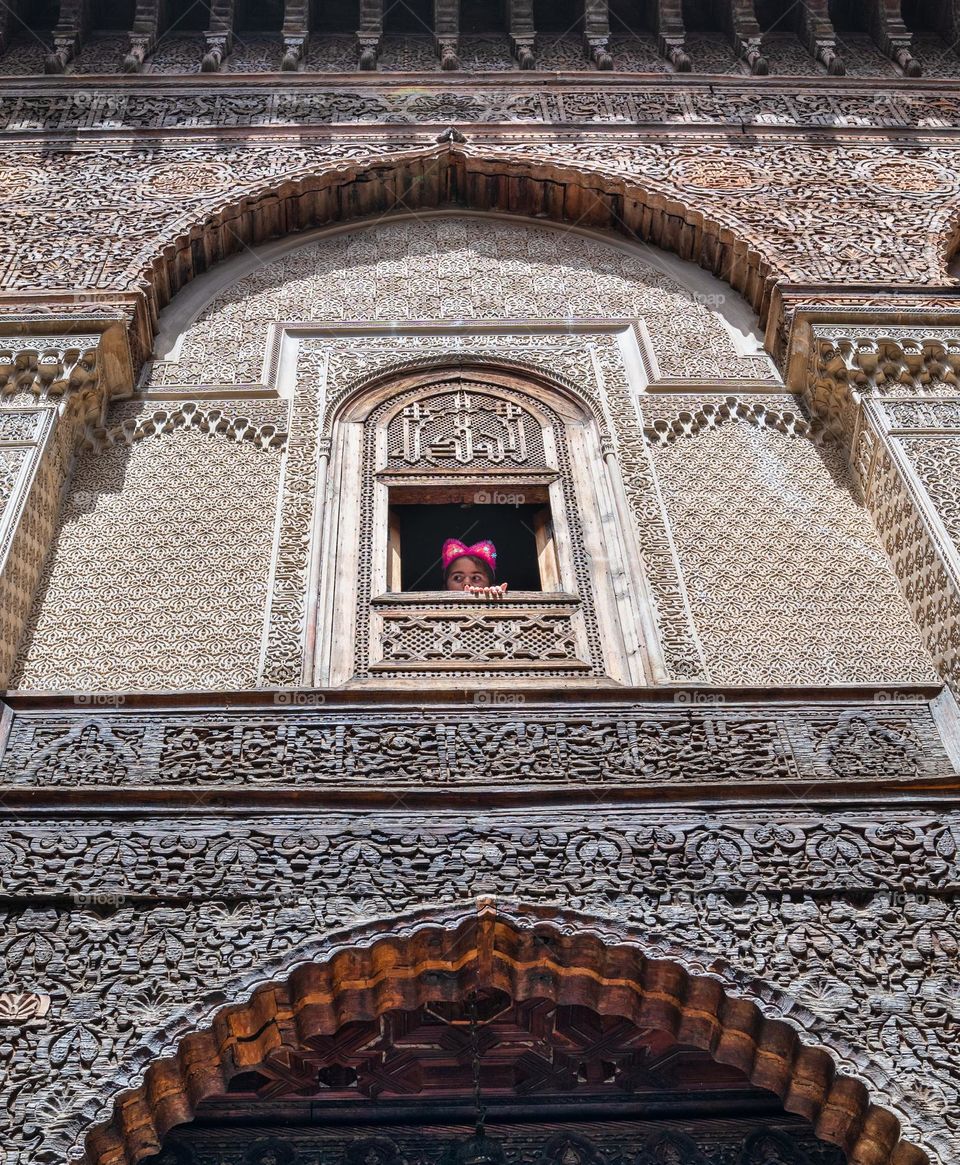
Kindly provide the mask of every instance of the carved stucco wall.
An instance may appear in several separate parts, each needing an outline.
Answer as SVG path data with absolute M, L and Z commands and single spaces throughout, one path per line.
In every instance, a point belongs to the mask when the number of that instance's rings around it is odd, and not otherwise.
M 842 1069 L 867 1083 L 874 1097 L 903 1115 L 907 1136 L 919 1141 L 941 1165 L 955 1160 L 958 1132 L 953 1046 L 957 1013 L 957 902 L 948 890 L 956 876 L 958 822 L 943 815 L 785 812 L 677 811 L 666 824 L 662 811 L 607 811 L 584 826 L 581 812 L 525 813 L 520 821 L 489 813 L 475 827 L 443 813 L 426 826 L 420 816 L 389 813 L 364 821 L 348 814 L 290 818 L 201 821 L 162 816 L 145 832 L 138 823 L 58 820 L 3 830 L 4 888 L 10 895 L 75 896 L 73 910 L 45 902 L 4 911 L 3 953 L 18 983 L 53 997 L 49 1021 L 20 1029 L 0 1049 L 15 1130 L 4 1149 L 10 1165 L 64 1160 L 91 1121 L 103 1119 L 119 1089 L 140 1084 L 144 1067 L 186 1032 L 204 1024 L 224 1001 L 244 1000 L 253 986 L 342 944 L 337 932 L 424 906 L 435 912 L 492 892 L 548 907 L 588 912 L 613 936 L 629 924 L 647 929 L 644 951 L 720 977 L 732 990 L 805 1033 L 806 1042 L 828 1048 Z
M 115 446 L 83 456 L 25 641 L 14 684 L 26 688 L 232 688 L 256 684 L 276 511 L 279 455 L 249 442 L 162 432 L 121 451 Z M 871 526 L 852 496 L 837 455 L 804 436 L 789 438 L 736 421 L 719 432 L 654 449 L 695 625 L 706 655 L 704 678 L 733 684 L 930 681 L 933 673 Z M 771 368 L 767 362 L 737 355 L 730 333 L 718 317 L 649 258 L 571 231 L 470 217 L 433 216 L 343 232 L 294 248 L 220 288 L 183 336 L 175 361 L 154 363 L 149 388 L 161 391 L 181 383 L 254 381 L 262 374 L 270 322 L 299 319 L 372 321 L 642 318 L 663 371 L 680 378 L 750 377 Z M 610 398 L 621 451 L 643 444 L 616 339 L 570 339 L 583 349 L 574 378 L 589 399 L 600 367 L 610 389 L 623 382 L 623 400 Z M 398 335 L 339 341 L 351 353 L 372 348 L 363 374 L 409 356 L 411 342 Z M 556 367 L 555 339 L 527 334 L 524 358 L 549 370 Z M 262 400 L 224 405 L 277 423 L 287 404 Z M 111 424 L 138 424 L 161 401 L 115 406 Z M 301 340 L 301 377 L 311 394 L 310 340 Z M 425 337 L 414 346 L 419 354 L 428 344 L 448 350 L 450 338 Z M 682 405 L 677 397 L 648 398 L 661 412 Z M 637 523 L 663 526 L 659 515 L 636 513 Z M 634 461 L 619 458 L 629 491 Z M 294 580 L 302 606 L 306 575 Z M 485 341 L 490 356 L 499 350 L 495 335 Z M 148 627 L 140 642 L 128 627 Z
M 724 683 L 790 683 L 885 682 L 933 679 L 932 665 L 866 510 L 854 498 L 840 447 L 753 426 L 740 421 L 655 448 L 654 461 L 677 547 L 693 614 L 713 681 Z
M 180 431 L 80 455 L 18 661 L 14 683 L 25 689 L 51 688 L 86 691 L 104 689 L 236 688 L 256 683 L 270 568 L 280 463 L 279 450 L 196 431 Z
M 229 384 L 260 380 L 270 321 L 351 319 L 358 321 L 610 318 L 627 320 L 642 317 L 647 325 L 662 375 L 677 377 L 771 377 L 769 361 L 739 357 L 721 319 L 667 272 L 667 255 L 659 262 L 655 251 L 633 253 L 568 230 L 508 223 L 487 217 L 415 218 L 329 236 L 268 261 L 216 293 L 184 335 L 175 360 L 154 363 L 147 382 L 150 386 L 208 383 Z

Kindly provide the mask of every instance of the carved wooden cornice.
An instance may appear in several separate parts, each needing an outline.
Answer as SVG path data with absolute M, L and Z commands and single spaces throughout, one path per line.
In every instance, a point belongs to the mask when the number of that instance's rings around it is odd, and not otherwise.
M 407 806 L 511 805 L 577 802 L 588 790 L 612 805 L 738 797 L 757 804 L 782 799 L 784 781 L 808 803 L 857 800 L 864 804 L 915 799 L 919 790 L 935 801 L 957 786 L 944 698 L 934 687 L 882 687 L 840 694 L 808 689 L 746 692 L 721 688 L 603 689 L 566 685 L 562 712 L 551 703 L 556 694 L 527 674 L 499 686 L 482 679 L 471 686 L 411 687 L 404 702 L 398 690 L 282 689 L 233 697 L 229 707 L 210 708 L 212 697 L 87 692 L 78 697 L 10 696 L 0 763 L 0 801 L 9 809 L 40 806 L 84 812 L 109 784 L 113 805 L 212 805 L 393 804 L 399 795 Z M 249 757 L 244 743 L 258 742 Z

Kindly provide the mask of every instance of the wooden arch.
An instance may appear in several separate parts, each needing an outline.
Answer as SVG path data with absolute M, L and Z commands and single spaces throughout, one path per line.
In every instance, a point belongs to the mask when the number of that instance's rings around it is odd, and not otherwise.
M 579 167 L 476 152 L 452 141 L 433 148 L 384 159 L 349 161 L 277 182 L 234 199 L 191 225 L 164 246 L 141 271 L 148 317 L 138 338 L 141 351 L 149 353 L 159 313 L 188 282 L 231 255 L 288 234 L 391 213 L 456 208 L 514 214 L 621 234 L 671 252 L 710 271 L 745 297 L 764 324 L 770 308 L 772 289 L 780 273 L 737 231 L 681 202 L 644 188 L 633 180 Z
M 584 1005 L 601 1014 L 624 1017 L 639 1027 L 664 1029 L 675 1038 L 743 1071 L 754 1085 L 776 1092 L 786 1109 L 809 1120 L 817 1137 L 842 1147 L 851 1165 L 930 1165 L 924 1150 L 900 1138 L 900 1122 L 891 1111 L 871 1102 L 864 1082 L 839 1073 L 830 1051 L 803 1041 L 797 1029 L 784 1021 L 765 1017 L 754 999 L 735 994 L 713 975 L 694 973 L 672 959 L 646 957 L 636 939 L 600 934 L 590 920 L 532 909 L 509 912 L 480 901 L 478 909 L 439 921 L 427 917 L 400 930 L 368 934 L 361 945 L 342 946 L 325 961 L 299 963 L 284 977 L 261 983 L 243 1004 L 222 1007 L 208 1028 L 184 1036 L 172 1057 L 155 1061 L 146 1071 L 142 1085 L 117 1097 L 110 1121 L 92 1129 L 86 1139 L 86 1165 L 133 1165 L 160 1150 L 162 1138 L 172 1127 L 190 1121 L 203 1099 L 225 1092 L 234 1075 L 253 1071 L 280 1048 L 296 1049 L 318 1036 L 331 1035 L 347 1022 L 374 1020 L 391 1009 L 411 1010 L 434 1002 L 462 1002 L 472 991 L 496 989 L 519 1001 L 543 997 L 562 1005 Z

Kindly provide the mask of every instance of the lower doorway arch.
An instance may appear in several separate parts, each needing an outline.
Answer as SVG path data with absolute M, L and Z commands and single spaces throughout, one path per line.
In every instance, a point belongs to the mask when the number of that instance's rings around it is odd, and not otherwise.
M 184 1126 L 209 1128 L 250 1100 L 322 1103 L 324 1094 L 340 1097 L 360 1080 L 358 1061 L 377 1060 L 358 1096 L 418 1097 L 430 1073 L 465 1139 L 474 1116 L 478 1073 L 490 1133 L 515 1110 L 493 1103 L 504 1089 L 535 1094 L 530 1078 L 559 1071 L 560 1092 L 593 1111 L 605 1085 L 619 1086 L 635 1105 L 638 1093 L 617 1080 L 634 1052 L 675 1051 L 675 1057 L 717 1065 L 713 1083 L 736 1090 L 738 1081 L 779 1098 L 774 1124 L 746 1131 L 737 1165 L 806 1165 L 779 1118 L 796 1113 L 816 1139 L 836 1146 L 849 1165 L 930 1165 L 926 1152 L 902 1138 L 896 1114 L 872 1100 L 865 1081 L 840 1073 L 832 1054 L 790 1023 L 763 1015 L 761 994 L 735 990 L 713 974 L 695 973 L 674 959 L 646 957 L 640 943 L 593 920 L 534 908 L 507 910 L 490 900 L 468 911 L 368 929 L 355 945 L 343 945 L 325 959 L 298 963 L 284 975 L 258 984 L 244 1003 L 222 1007 L 208 1028 L 183 1036 L 174 1055 L 148 1067 L 141 1086 L 117 1097 L 110 1120 L 92 1129 L 86 1139 L 86 1165 L 180 1165 L 190 1161 Z M 668 1119 L 661 1128 L 645 1117 L 644 1141 L 631 1165 L 704 1165 Z M 563 1129 L 544 1118 L 540 1135 L 544 1146 L 566 1146 L 540 1165 L 602 1165 L 607 1159 L 575 1128 Z M 295 1165 L 283 1140 L 261 1130 L 247 1133 L 249 1165 Z M 402 1165 L 395 1140 L 370 1126 L 364 1165 Z M 490 1050 L 513 1039 L 520 1056 Z M 364 1119 L 363 1110 L 355 1105 L 337 1120 Z M 258 1112 L 249 1109 L 239 1123 L 247 1128 Z M 620 1106 L 616 1119 L 639 1120 Z M 462 1154 L 444 1165 L 470 1165 Z M 480 1059 L 467 1079 L 463 1065 Z M 665 1151 L 650 1156 L 657 1142 Z

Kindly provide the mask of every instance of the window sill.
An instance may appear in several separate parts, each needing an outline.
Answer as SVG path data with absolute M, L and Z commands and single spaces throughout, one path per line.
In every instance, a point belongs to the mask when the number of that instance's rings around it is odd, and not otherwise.
M 442 590 L 434 591 L 387 592 L 372 599 L 372 605 L 377 608 L 396 607 L 468 607 L 472 609 L 490 607 L 500 608 L 505 606 L 541 608 L 545 607 L 569 609 L 580 605 L 579 596 L 570 592 L 517 591 L 509 590 L 502 599 L 484 599 L 459 592 Z

